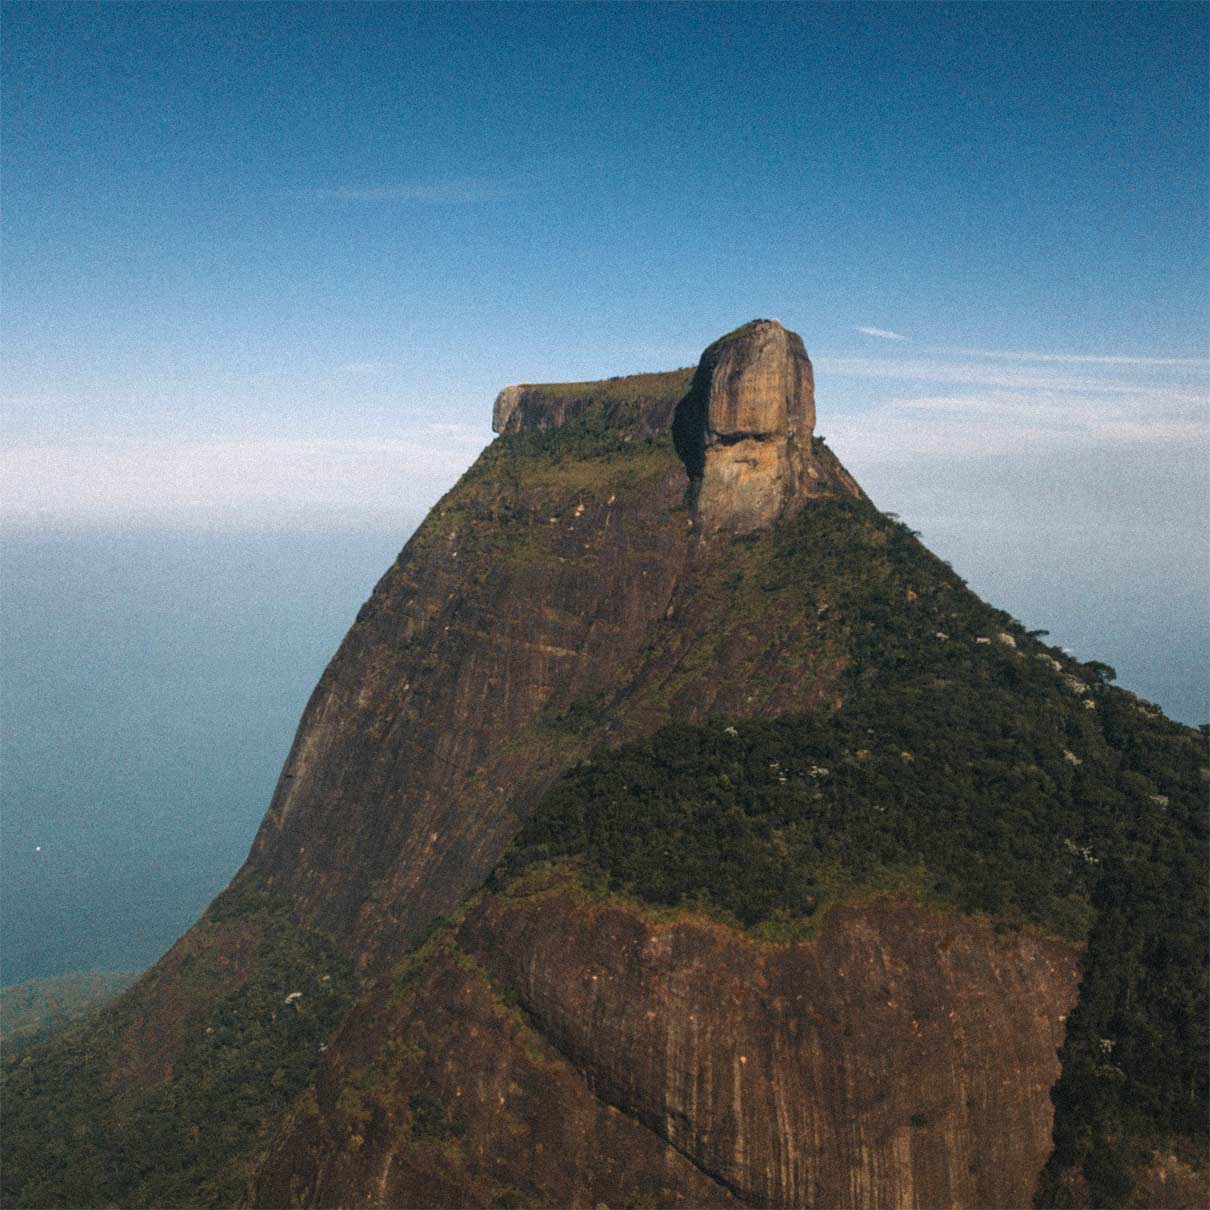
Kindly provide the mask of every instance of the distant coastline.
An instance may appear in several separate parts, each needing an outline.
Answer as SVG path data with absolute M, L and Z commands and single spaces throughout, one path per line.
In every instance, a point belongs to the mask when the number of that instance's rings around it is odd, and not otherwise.
M 0 1056 L 10 1059 L 52 1036 L 115 998 L 139 977 L 140 971 L 89 971 L 73 974 L 33 979 L 0 988 Z

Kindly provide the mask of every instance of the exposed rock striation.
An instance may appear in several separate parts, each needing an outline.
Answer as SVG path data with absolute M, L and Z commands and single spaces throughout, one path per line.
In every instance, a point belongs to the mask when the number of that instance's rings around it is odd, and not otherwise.
M 311 696 L 248 865 L 287 895 L 300 922 L 333 933 L 358 952 L 363 968 L 375 972 L 407 950 L 430 923 L 485 877 L 551 779 L 595 738 L 550 726 L 548 709 L 608 692 L 639 652 L 653 623 L 664 616 L 690 552 L 674 513 L 683 495 L 683 472 L 669 449 L 628 460 L 628 473 L 589 487 L 538 460 L 523 461 L 514 477 L 507 460 L 498 475 L 470 475 L 439 505 L 375 589 Z
M 988 924 L 955 919 L 892 898 L 830 912 L 815 943 L 768 947 L 705 920 L 650 921 L 621 903 L 592 904 L 559 889 L 516 899 L 487 896 L 413 991 L 399 999 L 382 986 L 365 1013 L 349 1020 L 319 1079 L 321 1117 L 302 1117 L 284 1135 L 258 1177 L 257 1203 L 366 1206 L 486 1204 L 504 1188 L 518 1191 L 525 1205 L 573 1207 L 637 1200 L 667 1205 L 866 1206 L 1026 1206 L 1050 1146 L 1049 1087 L 1059 1071 L 1055 1054 L 1076 989 L 1079 962 L 1070 947 L 1029 936 L 996 937 Z M 448 1107 L 477 1145 L 435 1149 L 419 1146 L 408 1119 L 409 1099 L 422 1089 Z M 351 1126 L 335 1106 L 339 1088 L 365 1088 L 360 1109 L 375 1126 L 355 1152 L 346 1145 Z M 396 1053 L 369 1039 L 407 1039 Z M 593 1132 L 599 1145 L 584 1151 L 585 1132 Z

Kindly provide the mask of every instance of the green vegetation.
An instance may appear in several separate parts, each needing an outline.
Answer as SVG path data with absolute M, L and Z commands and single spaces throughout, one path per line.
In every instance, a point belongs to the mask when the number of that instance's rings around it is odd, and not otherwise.
M 695 367 L 687 367 L 676 370 L 617 376 L 601 380 L 559 383 L 522 384 L 529 395 L 554 402 L 569 403 L 587 402 L 603 408 L 627 409 L 648 408 L 654 403 L 679 401 L 693 376 Z
M 0 988 L 0 1044 L 3 1057 L 11 1059 L 30 1047 L 43 1041 L 112 1000 L 138 977 L 138 971 L 96 971 L 32 980 Z
M 1081 1165 L 1092 1204 L 1099 1207 L 1129 1206 L 1137 1168 L 1153 1150 L 1170 1150 L 1174 1139 L 1193 1140 L 1193 1151 L 1205 1166 L 1210 1078 L 1207 1039 L 1210 1005 L 1206 978 L 1208 905 L 1204 806 L 1199 807 L 1188 832 L 1172 823 L 1170 801 L 1161 820 L 1145 812 L 1107 856 L 1092 897 L 1096 911 L 1078 1005 L 1070 1017 L 1061 1056 L 1062 1074 L 1051 1095 L 1055 1105 L 1054 1152 L 1043 1175 L 1039 1205 L 1066 1205 L 1066 1190 L 1059 1180 L 1062 1168 Z
M 4 1074 L 4 1139 L 3 1204 L 10 1206 L 230 1206 L 242 1199 L 250 1170 L 282 1112 L 310 1082 L 324 1045 L 350 1000 L 355 982 L 349 961 L 320 936 L 297 929 L 279 898 L 246 880 L 219 896 L 191 935 L 194 945 L 167 977 L 175 1005 L 160 1004 L 164 1014 L 179 1010 L 181 1042 L 166 1055 L 158 1077 L 139 1067 L 131 1049 L 141 1044 L 142 1019 L 130 996 L 6 1067 Z M 155 967 L 138 987 L 157 999 L 159 971 Z M 238 974 L 228 958 L 240 953 Z
M 411 1131 L 414 1137 L 422 1139 L 442 1139 L 460 1136 L 465 1133 L 465 1124 L 455 1116 L 447 1102 L 431 1090 L 423 1089 L 411 1094 L 408 1105 Z
M 406 549 L 411 558 L 442 551 L 448 559 L 456 549 L 461 589 L 473 595 L 478 590 L 492 596 L 496 573 L 508 565 L 547 568 L 585 555 L 585 545 L 568 529 L 578 507 L 646 491 L 678 465 L 670 436 L 636 436 L 633 425 L 618 425 L 609 406 L 590 406 L 575 423 L 563 428 L 507 434 L 494 440 L 420 526 Z M 641 378 L 677 378 L 673 375 L 650 375 Z
M 625 469 L 622 460 L 655 453 L 671 454 L 672 442 L 668 435 L 635 436 L 633 430 L 615 426 L 607 412 L 602 409 L 589 412 L 576 424 L 566 428 L 508 434 L 497 438 L 484 452 L 463 478 L 463 484 L 484 483 L 492 487 L 530 485 L 530 474 L 539 470 L 548 483 L 617 488 L 619 484 L 612 478 L 604 482 L 607 472 Z

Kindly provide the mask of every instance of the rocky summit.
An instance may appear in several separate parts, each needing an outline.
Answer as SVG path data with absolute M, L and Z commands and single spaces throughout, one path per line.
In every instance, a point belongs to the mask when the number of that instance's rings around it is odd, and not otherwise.
M 706 533 L 721 529 L 742 532 L 766 526 L 801 503 L 812 479 L 821 478 L 811 451 L 815 414 L 813 370 L 800 336 L 784 329 L 778 320 L 757 320 L 718 340 L 704 352 L 685 400 L 678 406 L 674 432 L 690 477 L 695 518 Z
M 507 386 L 494 403 L 496 439 L 427 517 L 373 591 L 314 690 L 247 862 L 195 926 L 113 1006 L 4 1064 L 5 1206 L 599 1207 L 1198 1206 L 1207 1204 L 1206 738 L 1116 685 L 1106 664 L 1078 661 L 977 596 L 898 519 L 877 509 L 815 430 L 814 374 L 802 340 L 775 320 L 754 320 L 708 346 L 697 367 L 588 382 Z

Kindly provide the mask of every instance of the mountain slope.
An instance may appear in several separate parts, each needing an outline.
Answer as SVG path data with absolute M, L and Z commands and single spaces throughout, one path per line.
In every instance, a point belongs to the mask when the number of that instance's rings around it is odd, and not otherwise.
M 1204 1116 L 1204 742 L 1109 683 L 1112 669 L 1072 662 L 975 596 L 903 526 L 879 513 L 817 438 L 810 364 L 795 334 L 758 320 L 710 346 L 697 370 L 588 384 L 508 387 L 495 407 L 500 437 L 430 515 L 370 598 L 315 691 L 247 865 L 207 915 L 100 1023 L 62 1038 L 9 1075 L 5 1204 L 54 1204 L 65 1195 L 38 1155 L 81 1156 L 101 1195 L 125 1205 L 217 1203 L 256 1166 L 248 1198 L 263 1205 L 716 1204 L 1028 1204 L 1049 1157 L 1058 1045 L 1056 1149 L 1041 1189 L 1050 1201 L 1082 1196 L 1081 1164 L 1101 1205 L 1128 1202 L 1139 1157 L 1165 1138 L 1198 1138 Z M 286 993 L 322 995 L 300 1051 Z M 231 1096 L 252 1128 L 199 1145 Z M 133 1136 L 168 1096 L 171 1131 L 140 1151 Z M 239 1035 L 204 1045 L 230 997 Z M 237 1090 L 224 1080 L 242 1055 L 258 1056 Z
M 767 722 L 725 715 L 704 726 L 671 725 L 573 770 L 551 789 L 462 923 L 436 945 L 426 967 L 383 982 L 372 1036 L 412 1036 L 415 1021 L 442 1020 L 441 1040 L 399 1069 L 365 1044 L 366 1026 L 354 1017 L 336 1042 L 328 1070 L 347 1062 L 333 1088 L 368 1077 L 363 1111 L 393 1123 L 348 1152 L 351 1128 L 339 1112 L 318 1112 L 285 1133 L 261 1173 L 257 1200 L 271 1205 L 293 1187 L 310 1204 L 399 1204 L 433 1176 L 434 1158 L 399 1146 L 409 1129 L 399 1090 L 430 1089 L 457 1113 L 466 1087 L 475 1085 L 482 1023 L 458 1025 L 458 999 L 479 986 L 522 1008 L 525 1023 L 600 1100 L 633 1117 L 728 1192 L 756 1205 L 1028 1205 L 1050 1148 L 1050 1088 L 1080 974 L 1078 952 L 1108 868 L 1129 871 L 1118 902 L 1138 901 L 1133 881 L 1166 870 L 1166 898 L 1149 900 L 1150 921 L 1116 926 L 1085 978 L 1084 1013 L 1113 1004 L 1100 987 L 1152 979 L 1149 1006 L 1101 1033 L 1118 1048 L 1117 1078 L 1162 1085 L 1189 1110 L 1206 1103 L 1197 1033 L 1205 1011 L 1200 922 L 1205 915 L 1200 739 L 1104 681 L 1108 669 L 1072 664 L 974 597 L 905 530 L 862 501 L 819 502 L 773 532 L 726 544 L 729 575 L 714 616 L 750 626 L 757 600 L 775 615 L 814 613 L 812 644 L 844 664 L 821 708 Z M 1061 1099 L 1060 1138 L 1081 1138 L 1068 1161 L 1092 1155 L 1096 1204 L 1114 1204 L 1112 1174 L 1151 1133 L 1196 1135 L 1196 1117 L 1134 1093 L 1143 1128 L 1126 1140 L 1116 1109 L 1095 1086 Z M 442 1153 L 441 1179 L 475 1205 L 515 1188 L 527 1204 L 586 1204 L 597 1177 L 579 1184 L 468 1118 L 467 1137 L 490 1138 L 488 1171 L 452 1147 Z M 499 1095 L 537 1097 L 542 1076 L 506 1068 Z M 674 679 L 652 671 L 616 710 L 622 718 Z M 645 1191 L 659 1202 L 695 1196 L 668 1176 Z M 742 683 L 758 693 L 782 671 L 756 662 Z M 670 663 L 658 637 L 646 655 L 655 670 Z M 1157 1065 L 1156 1026 L 1167 1016 L 1167 1052 Z M 1139 968 L 1135 948 L 1164 949 Z M 699 593 L 690 576 L 677 592 Z

